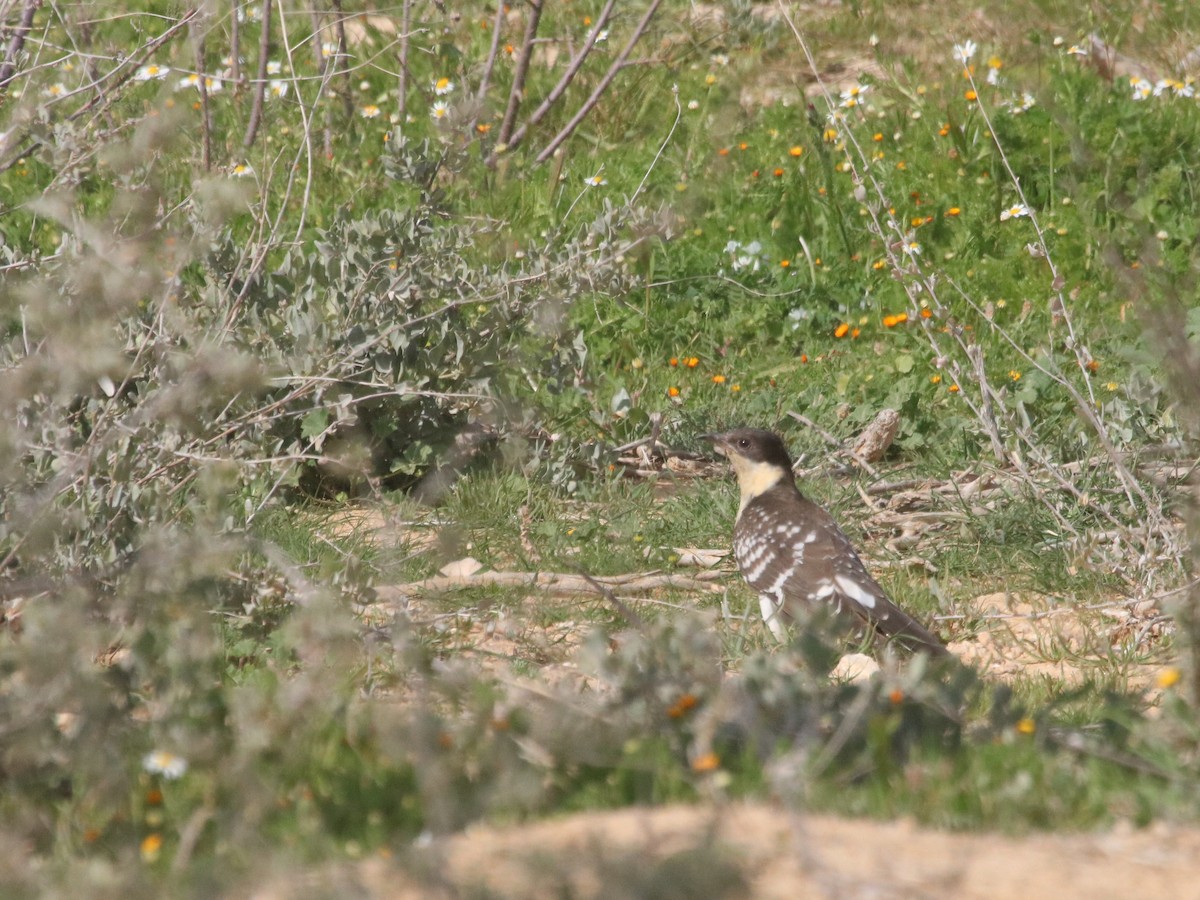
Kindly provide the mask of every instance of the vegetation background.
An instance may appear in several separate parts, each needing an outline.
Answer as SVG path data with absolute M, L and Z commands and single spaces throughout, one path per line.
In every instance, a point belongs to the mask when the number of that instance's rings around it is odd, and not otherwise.
M 648 2 L 484 4 L 72 3 L 0 0 L 0 600 L 0 873 L 7 895 L 295 892 L 371 885 L 366 859 L 425 891 L 484 892 L 485 874 L 448 869 L 445 838 L 476 822 L 510 825 L 581 810 L 771 798 L 790 811 L 900 817 L 947 829 L 1054 830 L 1193 822 L 1200 808 L 1194 498 L 1200 401 L 1198 12 L 1189 3 L 807 4 Z M 807 488 L 846 522 L 892 595 L 937 628 L 966 665 L 944 672 L 885 658 L 879 676 L 859 684 L 828 676 L 846 645 L 815 627 L 773 647 L 724 553 L 737 501 L 701 454 L 696 434 L 741 423 L 784 431 Z M 564 892 L 597 893 L 568 875 L 584 868 L 618 895 L 745 894 L 754 875 L 708 831 L 666 856 L 649 847 L 543 862 Z M 901 414 L 889 455 L 864 462 L 853 440 L 885 408 Z

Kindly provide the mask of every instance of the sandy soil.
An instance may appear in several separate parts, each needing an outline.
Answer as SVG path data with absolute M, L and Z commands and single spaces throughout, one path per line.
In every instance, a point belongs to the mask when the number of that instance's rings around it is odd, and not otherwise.
M 1200 898 L 1200 831 L 1159 826 L 1143 831 L 1120 829 L 1099 834 L 1039 835 L 1018 838 L 988 834 L 951 834 L 920 828 L 907 821 L 882 823 L 815 815 L 797 816 L 766 805 L 738 805 L 722 808 L 678 806 L 573 815 L 518 827 L 477 826 L 425 848 L 431 871 L 437 871 L 440 887 L 415 884 L 396 859 L 377 859 L 363 864 L 356 879 L 370 896 L 404 898 L 475 896 L 538 897 L 748 896 L 758 898 L 905 898 L 920 897 L 987 898 L 1093 898 Z
M 737 804 L 729 806 L 664 807 L 575 814 L 524 825 L 476 825 L 461 833 L 429 841 L 410 856 L 372 859 L 316 878 L 366 896 L 391 898 L 556 897 L 952 898 L 1200 898 L 1200 830 L 1159 823 L 1141 832 L 1125 825 L 1102 833 L 1011 836 L 939 832 L 907 821 L 881 822 L 792 813 L 768 804 Z M 1076 684 L 1105 649 L 1130 637 L 1150 647 L 1158 638 L 1154 604 L 1121 602 L 1079 608 L 1038 594 L 1001 592 L 973 598 L 961 608 L 983 627 L 950 648 L 962 659 L 1000 681 L 1023 676 Z M 471 621 L 462 636 L 465 648 L 486 649 L 492 661 L 529 655 L 531 636 L 523 625 L 514 640 L 502 622 Z M 543 677 L 566 670 L 585 625 L 572 621 L 556 623 L 538 637 Z M 1130 686 L 1143 688 L 1152 704 L 1162 665 L 1144 665 L 1128 672 Z

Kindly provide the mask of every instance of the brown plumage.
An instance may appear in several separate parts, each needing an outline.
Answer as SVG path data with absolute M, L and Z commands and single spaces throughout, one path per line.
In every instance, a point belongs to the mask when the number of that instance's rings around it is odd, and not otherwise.
M 763 619 L 780 640 L 785 636 L 783 625 L 796 607 L 828 608 L 838 613 L 848 613 L 886 638 L 893 639 L 914 650 L 940 656 L 949 654 L 942 642 L 922 625 L 894 604 L 867 570 L 851 543 L 828 512 L 803 496 L 796 486 L 790 459 L 781 438 L 770 432 L 757 429 L 738 429 L 730 432 L 702 436 L 730 460 L 738 479 L 741 501 L 734 531 L 734 556 L 747 583 L 758 592 Z

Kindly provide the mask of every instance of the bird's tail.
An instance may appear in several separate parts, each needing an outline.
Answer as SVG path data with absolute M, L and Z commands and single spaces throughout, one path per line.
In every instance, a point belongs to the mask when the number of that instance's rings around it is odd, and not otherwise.
M 876 630 L 887 639 L 895 641 L 913 652 L 923 652 L 933 657 L 943 658 L 953 656 L 943 642 L 934 634 L 898 607 L 889 603 L 887 609 L 878 611 L 875 622 Z

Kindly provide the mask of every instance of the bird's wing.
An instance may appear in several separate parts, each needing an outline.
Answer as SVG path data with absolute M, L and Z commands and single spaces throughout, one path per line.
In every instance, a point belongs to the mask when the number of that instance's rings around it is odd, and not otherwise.
M 946 652 L 942 642 L 891 601 L 865 567 L 849 539 L 825 510 L 798 494 L 790 502 L 747 506 L 735 535 L 735 555 L 748 584 L 786 609 L 791 604 L 845 611 L 873 627 L 885 637 L 899 637 L 902 641 L 939 654 Z

